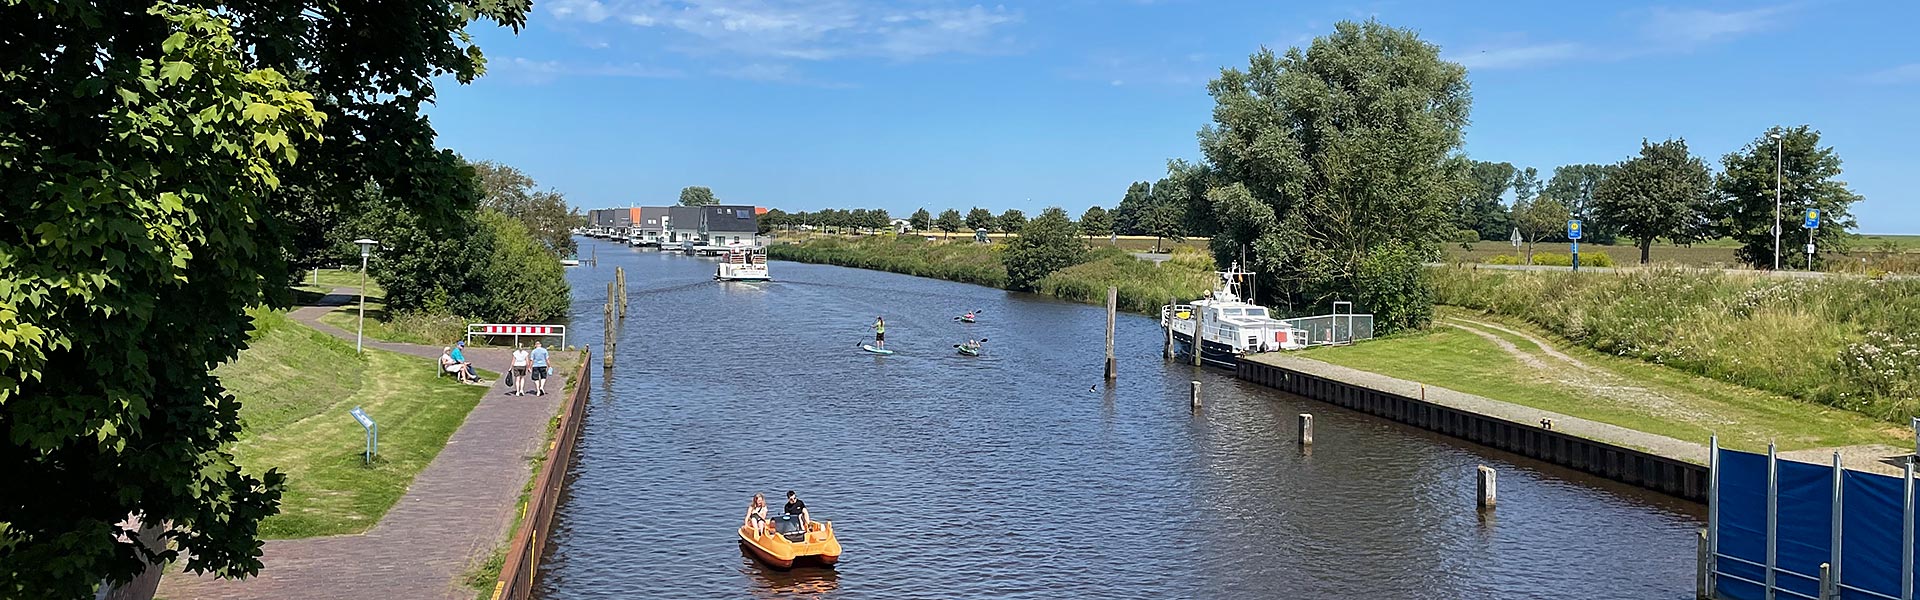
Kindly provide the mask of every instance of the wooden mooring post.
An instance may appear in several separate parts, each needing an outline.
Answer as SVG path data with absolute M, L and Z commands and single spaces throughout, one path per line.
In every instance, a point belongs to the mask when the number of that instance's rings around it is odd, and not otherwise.
M 611 369 L 614 364 L 614 355 L 616 347 L 616 333 L 615 282 L 609 282 L 607 299 L 603 307 L 603 321 L 605 332 L 603 343 L 603 355 L 602 360 L 604 369 Z
M 1313 415 L 1306 413 L 1302 413 L 1298 415 L 1298 429 L 1299 443 L 1304 446 L 1310 446 L 1313 442 Z
M 1193 310 L 1193 317 L 1195 321 L 1190 349 L 1191 353 L 1191 364 L 1196 367 L 1202 365 L 1203 337 L 1205 318 L 1205 309 L 1196 306 Z
M 1196 412 L 1202 407 L 1201 390 L 1201 382 L 1196 380 L 1190 381 L 1190 408 Z
M 1496 473 L 1493 468 L 1480 464 L 1477 469 L 1477 500 L 1478 508 L 1482 510 L 1492 509 L 1497 505 Z
M 1115 331 L 1117 308 L 1117 287 L 1110 286 L 1107 295 L 1107 310 L 1105 356 L 1104 378 L 1108 381 L 1112 381 L 1117 378 L 1115 354 Z
M 1163 348 L 1164 359 L 1169 360 L 1173 359 L 1175 355 L 1174 351 L 1172 326 L 1175 316 L 1171 313 L 1174 300 L 1170 298 L 1168 303 L 1163 310 L 1162 319 L 1165 338 Z
M 618 290 L 618 311 L 620 319 L 624 319 L 627 312 L 628 302 L 627 284 L 623 267 L 616 267 L 616 282 Z

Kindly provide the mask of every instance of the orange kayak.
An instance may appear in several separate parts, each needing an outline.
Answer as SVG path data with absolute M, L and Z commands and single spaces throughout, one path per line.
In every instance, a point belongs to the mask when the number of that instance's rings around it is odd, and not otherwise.
M 842 549 L 834 534 L 831 522 L 813 521 L 803 528 L 797 515 L 779 515 L 770 519 L 768 526 L 757 528 L 743 526 L 737 529 L 741 545 L 758 560 L 776 569 L 787 569 L 799 565 L 834 566 L 838 561 Z

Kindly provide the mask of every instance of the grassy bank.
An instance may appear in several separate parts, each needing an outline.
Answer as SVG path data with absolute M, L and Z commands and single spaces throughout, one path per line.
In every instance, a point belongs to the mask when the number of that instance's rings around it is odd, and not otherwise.
M 364 356 L 355 356 L 352 344 L 297 324 L 281 312 L 253 311 L 257 332 L 239 357 L 214 371 L 242 405 L 243 432 L 234 450 L 238 463 L 255 472 L 274 467 L 289 475 L 280 513 L 262 522 L 262 536 L 273 539 L 356 533 L 371 527 L 399 499 L 418 472 L 435 456 L 487 390 L 437 377 L 432 360 L 369 349 Z M 364 433 L 346 411 L 356 406 L 360 406 L 381 425 L 380 451 L 371 466 L 363 465 Z
M 1609 354 L 1644 360 L 1706 377 L 1902 423 L 1920 411 L 1920 301 L 1920 281 L 1886 281 L 1862 278 L 1788 279 L 1655 268 L 1614 273 L 1510 272 L 1446 268 L 1433 271 L 1439 303 L 1476 309 L 1529 322 L 1581 346 Z
M 1904 430 L 1864 415 L 1732 384 L 1672 368 L 1582 348 L 1541 329 L 1516 320 L 1443 307 L 1432 329 L 1348 346 L 1306 350 L 1303 356 L 1367 371 L 1689 441 L 1702 442 L 1717 433 L 1725 446 L 1762 451 L 1769 441 L 1777 441 L 1784 450 L 1875 444 L 1899 445 L 1906 441 Z
M 930 240 L 909 236 L 876 236 L 853 239 L 823 236 L 802 242 L 770 246 L 770 258 L 864 268 L 1004 288 L 1006 284 L 1006 271 L 1000 259 L 1000 244 L 976 244 L 969 240 Z M 1197 252 L 1183 252 L 1159 265 L 1141 260 L 1120 249 L 1096 246 L 1082 263 L 1052 273 L 1037 283 L 1037 292 L 1073 301 L 1104 305 L 1107 286 L 1118 286 L 1121 308 L 1135 312 L 1153 312 L 1170 299 L 1192 300 L 1209 289 L 1214 276 L 1211 258 Z

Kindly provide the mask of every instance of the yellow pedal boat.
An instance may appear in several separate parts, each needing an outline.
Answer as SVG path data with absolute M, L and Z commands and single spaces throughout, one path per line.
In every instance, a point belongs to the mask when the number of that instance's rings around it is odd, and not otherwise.
M 834 534 L 831 522 L 813 521 L 803 528 L 798 516 L 782 514 L 769 519 L 769 527 L 755 528 L 743 526 L 738 529 L 741 545 L 758 560 L 776 569 L 787 569 L 799 565 L 833 566 L 839 559 L 841 548 Z

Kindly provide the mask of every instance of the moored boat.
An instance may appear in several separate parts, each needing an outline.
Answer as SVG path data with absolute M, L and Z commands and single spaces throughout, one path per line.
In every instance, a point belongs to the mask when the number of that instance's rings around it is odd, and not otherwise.
M 813 521 L 803 525 L 798 515 L 783 514 L 768 519 L 770 528 L 741 526 L 737 531 L 741 546 L 761 562 L 778 569 L 786 569 L 798 566 L 818 565 L 831 567 L 837 563 L 841 553 L 841 547 L 835 536 L 831 522 Z
M 1174 342 L 1186 356 L 1192 357 L 1191 352 L 1198 352 L 1204 362 L 1233 368 L 1243 354 L 1304 348 L 1306 332 L 1283 320 L 1272 318 L 1264 306 L 1243 301 L 1240 295 L 1242 277 L 1252 274 L 1240 271 L 1237 262 L 1226 271 L 1217 272 L 1221 279 L 1215 289 L 1204 298 L 1189 303 L 1164 306 L 1161 312 L 1161 325 L 1170 330 Z

